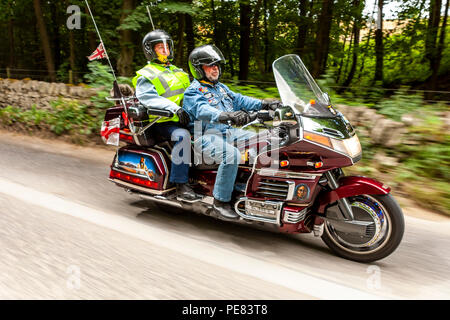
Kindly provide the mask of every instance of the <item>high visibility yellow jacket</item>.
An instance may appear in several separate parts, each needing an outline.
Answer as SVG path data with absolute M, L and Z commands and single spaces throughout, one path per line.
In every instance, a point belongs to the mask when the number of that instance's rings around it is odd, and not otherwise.
M 139 78 L 143 76 L 154 85 L 158 95 L 167 99 L 181 107 L 185 90 L 190 84 L 189 77 L 187 73 L 173 65 L 167 66 L 155 63 L 150 63 L 135 73 L 137 74 L 132 81 L 133 85 L 135 88 Z M 162 118 L 156 122 L 164 122 L 171 121 L 178 122 L 179 120 L 176 114 L 171 118 Z M 150 116 L 149 119 L 153 120 L 158 117 Z

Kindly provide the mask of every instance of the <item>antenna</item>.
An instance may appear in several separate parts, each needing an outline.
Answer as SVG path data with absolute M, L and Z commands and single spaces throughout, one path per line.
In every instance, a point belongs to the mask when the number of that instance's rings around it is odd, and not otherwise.
M 125 112 L 127 116 L 128 114 L 127 107 L 124 99 L 123 96 L 118 88 L 118 85 L 116 76 L 110 60 L 105 46 L 101 37 L 100 33 L 98 29 L 93 15 L 87 0 L 85 0 L 85 1 L 93 22 L 103 48 L 105 51 L 106 57 L 107 59 L 112 72 L 115 80 L 114 83 L 114 90 L 115 94 L 120 93 L 121 102 Z M 130 129 L 134 130 L 130 125 Z
M 86 4 L 92 19 L 94 26 L 99 37 L 99 38 L 104 50 L 105 50 L 106 57 L 110 66 L 112 72 L 115 80 L 117 81 L 117 79 L 113 68 L 107 52 L 106 48 L 104 44 L 101 36 L 96 24 L 94 17 L 92 13 L 89 5 L 87 0 L 85 0 L 85 2 Z
M 149 18 L 151 22 L 153 29 L 154 31 L 155 29 L 155 28 L 152 17 L 150 12 L 150 8 L 149 7 L 151 6 L 152 7 L 156 5 L 158 1 L 154 2 L 150 2 L 150 4 L 151 5 L 146 5 L 147 12 L 149 16 Z

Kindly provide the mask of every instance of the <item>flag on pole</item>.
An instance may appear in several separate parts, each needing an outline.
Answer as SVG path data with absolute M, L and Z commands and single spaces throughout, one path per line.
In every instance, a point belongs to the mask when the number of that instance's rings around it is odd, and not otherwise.
M 88 57 L 89 61 L 91 61 L 99 59 L 107 58 L 107 56 L 105 50 L 103 46 L 103 43 L 100 43 L 96 50 L 89 56 Z

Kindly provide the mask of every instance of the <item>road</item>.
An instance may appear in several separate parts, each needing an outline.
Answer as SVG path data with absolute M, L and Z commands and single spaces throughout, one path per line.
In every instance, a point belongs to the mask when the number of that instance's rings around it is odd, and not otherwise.
M 372 264 L 361 264 L 336 257 L 320 239 L 310 235 L 291 235 L 271 233 L 186 212 L 182 214 L 158 208 L 114 186 L 107 179 L 114 150 L 103 147 L 79 147 L 64 143 L 0 132 L 0 299 L 450 299 L 450 219 L 403 204 L 406 222 L 406 231 L 401 245 L 391 256 Z

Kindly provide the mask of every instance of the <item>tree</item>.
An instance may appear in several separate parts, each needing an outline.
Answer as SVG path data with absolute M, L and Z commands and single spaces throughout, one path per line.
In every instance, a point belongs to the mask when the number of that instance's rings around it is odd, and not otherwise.
M 378 0 L 378 10 L 377 27 L 375 33 L 375 50 L 376 60 L 375 73 L 374 80 L 382 82 L 383 80 L 383 50 L 384 52 L 383 45 L 383 12 L 384 0 Z
M 441 29 L 441 33 L 440 37 L 439 42 L 437 41 L 439 29 L 441 8 L 442 4 L 441 0 L 431 0 L 430 3 L 429 16 L 426 39 L 426 51 L 425 56 L 429 61 L 430 67 L 432 74 L 429 81 L 431 90 L 437 90 L 437 77 L 439 69 L 442 56 L 442 52 L 444 44 L 445 36 L 445 32 L 448 10 L 449 1 L 447 0 L 445 10 L 444 18 L 443 23 Z
M 44 52 L 48 73 L 48 75 L 51 81 L 56 81 L 56 77 L 54 61 L 50 44 L 46 26 L 43 17 L 41 5 L 40 0 L 33 0 L 34 7 L 41 41 L 42 48 Z
M 239 3 L 240 15 L 240 41 L 239 64 L 239 80 L 247 80 L 249 71 L 249 64 L 250 32 L 250 22 L 251 8 L 249 2 L 245 0 L 241 0 Z
M 315 51 L 313 63 L 312 68 L 312 76 L 317 77 L 324 72 L 326 65 L 327 60 L 330 41 L 330 34 L 333 8 L 334 0 L 322 0 L 322 9 L 318 19 L 318 27 L 315 46 Z
M 308 6 L 308 0 L 300 0 L 299 3 L 299 16 L 300 14 L 298 26 L 297 41 L 297 47 L 296 51 L 299 55 L 301 57 L 303 56 L 304 48 L 305 48 L 306 38 L 308 31 L 309 24 L 308 21 L 308 11 L 309 13 Z
M 348 86 L 351 82 L 355 74 L 358 59 L 359 51 L 360 26 L 361 22 L 363 6 L 361 6 L 361 0 L 353 0 L 354 15 L 353 30 L 353 56 L 352 65 L 349 73 L 346 79 L 343 84 L 344 87 Z
M 123 76 L 130 76 L 134 74 L 133 62 L 134 52 L 134 43 L 133 30 L 126 28 L 122 28 L 120 31 L 120 45 L 121 49 L 120 56 L 117 63 L 117 67 L 120 75 Z M 121 25 L 128 15 L 136 8 L 136 4 L 135 0 L 124 0 L 123 2 L 121 18 L 120 19 Z

